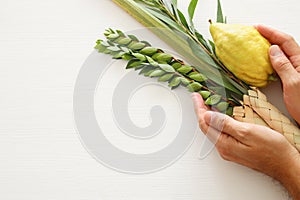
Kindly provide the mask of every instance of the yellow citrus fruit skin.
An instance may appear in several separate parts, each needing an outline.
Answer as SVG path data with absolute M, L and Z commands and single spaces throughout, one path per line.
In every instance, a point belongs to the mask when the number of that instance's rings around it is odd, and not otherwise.
M 268 84 L 270 75 L 274 72 L 270 61 L 268 52 L 271 45 L 253 26 L 249 26 L 237 24 L 212 23 L 210 26 L 210 31 L 215 44 L 216 53 L 218 57 L 222 62 L 228 70 L 229 70 L 237 77 L 252 86 L 260 87 L 264 87 Z

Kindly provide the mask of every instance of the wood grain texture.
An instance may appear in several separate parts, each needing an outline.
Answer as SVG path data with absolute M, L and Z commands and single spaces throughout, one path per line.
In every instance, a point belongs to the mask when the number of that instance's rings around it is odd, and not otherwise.
M 42 1 L 34 0 L 20 1 L 12 0 L 2 2 L 0 9 L 0 92 L 0 199 L 11 200 L 63 200 L 67 199 L 78 200 L 135 200 L 139 199 L 176 200 L 189 200 L 210 199 L 215 200 L 254 199 L 261 200 L 270 199 L 277 200 L 288 199 L 286 192 L 277 182 L 261 174 L 238 165 L 221 160 L 215 151 L 205 160 L 198 159 L 203 136 L 198 135 L 189 151 L 173 165 L 156 173 L 144 175 L 132 175 L 116 172 L 100 164 L 84 148 L 76 131 L 73 116 L 73 93 L 75 81 L 82 64 L 91 52 L 95 41 L 107 27 L 112 27 L 128 31 L 143 27 L 109 0 L 64 0 Z M 299 9 L 299 1 L 265 0 L 267 1 L 251 0 L 241 2 L 236 0 L 223 0 L 225 14 L 229 16 L 229 22 L 252 24 L 260 23 L 268 24 L 291 34 L 299 41 L 300 30 L 298 27 Z M 207 23 L 208 19 L 215 16 L 216 3 L 210 0 L 204 0 L 195 14 L 196 24 Z M 278 93 L 270 93 L 278 105 L 282 105 Z M 179 0 L 180 7 L 187 8 L 188 1 Z M 208 31 L 204 28 L 198 28 L 208 35 Z

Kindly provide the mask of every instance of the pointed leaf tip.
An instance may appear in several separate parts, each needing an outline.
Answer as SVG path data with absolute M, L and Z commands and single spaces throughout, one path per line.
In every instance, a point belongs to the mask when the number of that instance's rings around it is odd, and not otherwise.
M 189 3 L 188 11 L 190 19 L 191 23 L 192 21 L 194 16 L 195 10 L 197 6 L 198 2 L 198 0 L 191 0 L 190 5 Z
M 224 18 L 221 4 L 220 0 L 218 0 L 217 11 L 217 22 L 220 23 L 225 23 L 225 19 Z

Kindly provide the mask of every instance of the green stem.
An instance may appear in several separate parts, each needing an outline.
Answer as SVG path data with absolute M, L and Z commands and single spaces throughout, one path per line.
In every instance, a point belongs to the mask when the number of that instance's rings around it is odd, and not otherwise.
M 166 14 L 175 22 L 183 28 L 185 32 L 183 33 L 186 33 L 202 48 L 222 69 L 225 73 L 229 75 L 231 79 L 232 79 L 241 85 L 244 89 L 248 90 L 250 88 L 247 86 L 240 80 L 233 75 L 232 72 L 227 69 L 220 61 L 215 54 L 211 53 L 198 39 L 192 32 L 181 23 L 181 21 L 177 20 L 175 16 L 168 10 L 163 2 L 164 1 L 160 1 L 162 7 L 165 14 Z M 212 23 L 210 19 L 208 23 Z
M 247 89 L 239 83 L 233 80 L 225 78 L 223 78 L 229 75 L 221 71 L 214 66 L 213 67 L 200 57 L 196 55 L 194 55 L 193 51 L 187 41 L 187 38 L 184 38 L 176 33 L 175 29 L 171 28 L 159 19 L 149 13 L 142 1 L 140 0 L 141 3 L 137 3 L 133 0 L 112 0 L 119 5 L 140 22 L 147 27 L 154 27 L 154 29 L 149 29 L 153 32 L 163 40 L 177 51 L 180 55 L 187 56 L 189 60 L 197 64 L 198 68 L 202 70 L 200 71 L 204 74 L 210 79 L 217 83 L 218 85 L 223 86 L 227 89 L 235 93 L 242 95 L 247 93 Z M 183 33 L 192 40 L 195 40 L 186 33 Z M 217 66 L 217 63 L 214 64 Z
M 175 57 L 165 53 L 162 49 L 154 48 L 147 42 L 140 42 L 135 36 L 135 40 L 130 39 L 130 38 L 120 31 L 115 31 L 110 29 L 104 32 L 107 39 L 107 41 L 98 40 L 95 48 L 99 50 L 99 52 L 109 54 L 116 58 L 123 58 L 130 56 L 131 59 L 128 63 L 129 67 L 138 69 L 142 70 L 145 66 L 151 66 L 153 67 L 152 71 L 159 70 L 159 77 L 168 74 L 173 74 L 172 79 L 176 77 L 182 78 L 187 81 L 183 82 L 186 87 L 192 88 L 194 83 L 197 83 L 198 91 L 207 91 L 211 94 L 207 98 L 213 95 L 218 95 L 223 102 L 227 102 L 230 107 L 234 107 L 238 104 L 229 99 L 225 96 L 220 95 L 215 91 L 205 85 L 205 79 L 203 77 L 201 82 L 192 79 L 190 74 L 193 73 L 198 75 L 202 74 L 194 68 L 185 64 L 184 61 L 175 58 Z M 160 64 L 165 64 L 165 58 L 161 61 L 158 55 L 156 58 L 155 56 L 157 54 L 167 56 L 168 64 L 169 69 L 160 68 Z M 181 70 L 179 71 L 180 67 L 186 66 L 189 71 L 185 72 Z M 179 67 L 175 68 L 176 67 L 171 64 L 175 62 L 179 64 Z M 208 83 L 215 85 L 214 81 L 207 79 Z M 149 57 L 149 50 L 151 53 L 152 57 Z M 134 66 L 130 66 L 133 62 Z M 128 55 L 124 57 L 124 55 Z M 170 72 L 170 68 L 172 69 Z M 166 71 L 162 73 L 162 71 Z

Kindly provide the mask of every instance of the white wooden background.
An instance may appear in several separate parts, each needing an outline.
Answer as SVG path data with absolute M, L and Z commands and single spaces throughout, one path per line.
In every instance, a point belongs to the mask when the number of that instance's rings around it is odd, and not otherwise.
M 0 5 L 0 195 L 0 199 L 7 200 L 70 200 L 129 200 L 152 199 L 167 200 L 182 199 L 186 200 L 213 199 L 217 200 L 252 199 L 262 200 L 269 199 L 277 200 L 288 199 L 286 192 L 277 182 L 264 175 L 241 166 L 221 160 L 215 151 L 205 160 L 198 160 L 199 147 L 202 137 L 198 136 L 190 149 L 183 157 L 170 167 L 155 173 L 144 175 L 134 175 L 119 173 L 104 166 L 95 160 L 83 147 L 77 134 L 73 117 L 72 102 L 74 85 L 81 66 L 93 49 L 94 43 L 106 28 L 111 27 L 128 31 L 143 27 L 109 0 L 60 0 L 44 1 L 34 0 L 20 1 L 14 0 L 6 1 L 2 0 Z M 299 41 L 299 0 L 248 0 L 244 1 L 232 0 L 223 0 L 224 10 L 230 23 L 256 24 L 261 23 L 270 25 L 291 34 Z M 204 0 L 199 2 L 199 8 L 195 17 L 198 28 L 207 35 L 207 20 L 215 15 L 216 1 Z M 188 1 L 178 0 L 181 8 L 186 9 Z

